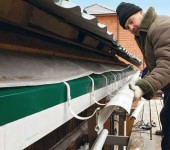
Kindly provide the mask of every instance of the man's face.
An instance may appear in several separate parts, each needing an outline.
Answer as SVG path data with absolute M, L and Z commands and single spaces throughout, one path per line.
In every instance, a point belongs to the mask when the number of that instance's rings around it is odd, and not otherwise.
M 127 21 L 126 22 L 125 26 L 126 30 L 129 30 L 132 34 L 137 35 L 138 35 L 138 30 L 142 20 L 144 16 L 144 13 L 141 11 L 138 12 L 129 17 Z

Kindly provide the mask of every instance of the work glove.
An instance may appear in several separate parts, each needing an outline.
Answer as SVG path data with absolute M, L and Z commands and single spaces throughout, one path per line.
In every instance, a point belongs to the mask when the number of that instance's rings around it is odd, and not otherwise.
M 146 99 L 149 100 L 153 97 L 154 93 L 154 90 L 152 86 L 148 81 L 144 79 L 141 79 L 137 81 L 135 85 L 131 84 L 129 84 L 129 88 L 134 91 L 134 99 L 140 99 L 138 98 L 142 97 Z
M 135 85 L 129 84 L 129 88 L 134 91 L 134 99 L 136 99 L 136 100 L 141 98 L 144 94 L 144 93 L 140 87 Z

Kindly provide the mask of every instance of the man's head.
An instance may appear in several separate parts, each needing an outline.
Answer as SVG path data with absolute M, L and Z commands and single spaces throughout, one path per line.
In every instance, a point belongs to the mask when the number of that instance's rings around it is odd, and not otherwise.
M 123 2 L 119 4 L 116 10 L 119 20 L 121 26 L 125 29 L 129 30 L 132 34 L 136 35 L 140 24 L 143 18 L 144 14 L 141 8 L 133 4 L 129 3 L 128 3 Z

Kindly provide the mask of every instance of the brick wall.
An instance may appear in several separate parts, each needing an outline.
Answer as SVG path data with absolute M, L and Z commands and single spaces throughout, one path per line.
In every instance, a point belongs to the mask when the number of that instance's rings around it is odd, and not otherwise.
M 107 26 L 107 30 L 113 33 L 114 34 L 114 38 L 118 40 L 119 44 L 125 48 L 131 53 L 135 55 L 135 56 L 139 58 L 143 61 L 143 58 L 139 48 L 138 47 L 134 39 L 134 37 L 130 32 L 123 29 L 119 24 L 117 17 L 117 15 L 97 15 L 97 20 L 101 23 L 106 25 Z M 140 66 L 143 68 L 143 65 Z M 137 69 L 136 67 L 133 68 Z

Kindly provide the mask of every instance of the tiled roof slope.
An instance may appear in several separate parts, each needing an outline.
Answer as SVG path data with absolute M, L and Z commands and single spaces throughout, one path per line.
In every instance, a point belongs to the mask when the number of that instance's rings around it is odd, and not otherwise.
M 102 14 L 116 14 L 116 12 L 115 11 L 108 8 L 100 5 L 98 4 L 94 4 L 92 5 L 84 8 L 84 10 L 89 14 L 95 14 L 93 15 Z

